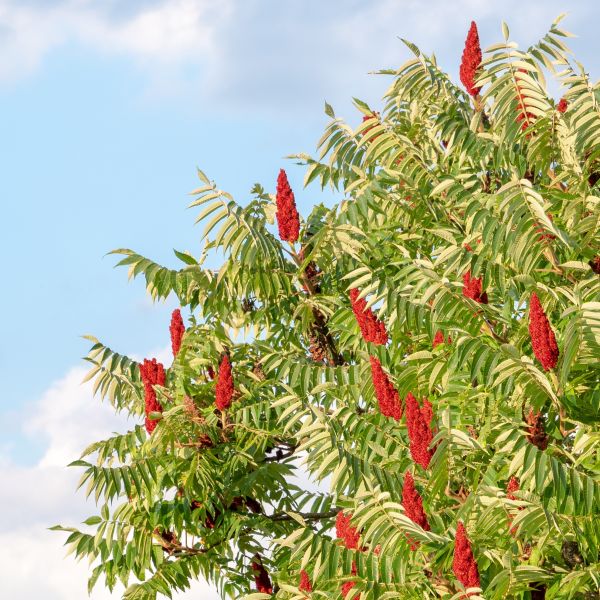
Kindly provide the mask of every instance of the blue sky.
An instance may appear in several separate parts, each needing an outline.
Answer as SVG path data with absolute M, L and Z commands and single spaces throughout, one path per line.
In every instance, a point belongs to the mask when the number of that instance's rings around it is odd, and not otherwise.
M 367 74 L 377 68 L 399 66 L 409 55 L 397 37 L 409 38 L 427 52 L 435 51 L 442 66 L 456 76 L 466 32 L 472 17 L 478 22 L 483 47 L 501 39 L 500 22 L 505 19 L 522 48 L 537 40 L 561 11 L 571 13 L 563 25 L 580 36 L 569 43 L 594 78 L 600 76 L 596 28 L 600 10 L 595 1 L 491 1 L 343 0 L 293 2 L 253 0 L 0 0 L 0 193 L 4 224 L 0 242 L 3 257 L 3 293 L 0 297 L 0 370 L 4 392 L 0 412 L 3 434 L 0 444 L 0 468 L 25 485 L 51 478 L 49 467 L 61 482 L 62 468 L 94 434 L 87 418 L 110 428 L 115 422 L 76 384 L 88 343 L 78 336 L 90 332 L 121 352 L 142 356 L 163 351 L 168 341 L 169 303 L 153 306 L 145 297 L 142 282 L 127 283 L 126 271 L 112 269 L 116 258 L 103 256 L 114 247 L 129 247 L 165 264 L 177 265 L 172 248 L 199 253 L 199 232 L 185 194 L 196 186 L 196 166 L 243 202 L 255 181 L 273 192 L 278 168 L 286 166 L 304 215 L 313 202 L 332 198 L 315 188 L 301 191 L 302 170 L 282 160 L 286 154 L 312 151 L 326 121 L 322 111 L 324 99 L 352 123 L 361 119 L 348 100 L 356 95 L 376 107 L 388 80 Z M 57 511 L 46 513 L 32 506 L 27 526 L 44 527 L 69 516 L 69 490 L 56 497 Z M 30 593 L 58 600 L 81 598 L 58 579 L 52 588 L 31 588 Z M 43 542 L 60 556 L 59 540 L 55 536 Z M 21 501 L 0 491 L 0 506 Z M 30 598 L 17 583 L 12 598 Z M 15 536 L 15 530 L 0 529 L 0 535 Z M 45 494 L 56 493 L 56 485 L 48 484 Z M 72 505 L 76 520 L 84 508 Z M 58 433 L 71 431 L 70 444 Z M 36 539 L 31 528 L 21 534 Z

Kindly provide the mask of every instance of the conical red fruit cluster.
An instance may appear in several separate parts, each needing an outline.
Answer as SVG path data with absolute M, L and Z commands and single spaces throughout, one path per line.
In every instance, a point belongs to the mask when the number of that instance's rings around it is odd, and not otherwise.
M 463 276 L 463 296 L 470 298 L 479 303 L 486 304 L 488 303 L 488 297 L 486 292 L 482 292 L 482 278 L 472 277 L 469 269 Z
M 305 570 L 301 570 L 300 575 L 299 587 L 298 588 L 300 591 L 308 593 L 312 592 L 312 585 L 308 574 Z
M 356 583 L 354 582 L 347 582 L 342 584 L 341 588 L 342 598 L 348 600 L 347 596 L 351 590 L 355 587 Z M 352 576 L 355 576 L 357 573 L 357 569 L 356 564 L 353 560 L 351 572 Z M 360 594 L 354 596 L 353 600 L 359 600 Z
M 520 484 L 518 478 L 512 476 L 508 482 L 506 490 L 506 495 L 507 499 L 512 500 L 517 500 L 517 499 L 514 493 L 520 489 Z M 510 533 L 514 536 L 517 530 L 517 527 L 512 527 L 512 523 L 513 519 L 512 516 L 509 516 L 509 525 L 511 525 L 510 529 Z M 523 509 L 521 507 L 519 510 Z
M 480 582 L 477 564 L 472 551 L 470 541 L 468 537 L 463 523 L 459 521 L 457 528 L 455 542 L 453 562 L 453 571 L 455 575 L 465 588 L 476 587 L 480 587 Z
M 283 169 L 281 169 L 277 180 L 276 202 L 277 210 L 276 214 L 279 233 L 281 240 L 293 243 L 297 241 L 299 236 L 299 215 L 296 206 L 294 194 L 289 184 L 286 173 Z
M 561 113 L 565 113 L 568 107 L 568 101 L 563 96 L 556 107 L 557 111 Z
M 536 293 L 532 292 L 529 307 L 529 330 L 534 354 L 543 367 L 547 371 L 552 369 L 556 366 L 559 356 L 559 352 L 554 333 L 546 316 Z
M 374 356 L 370 356 L 371 371 L 374 388 L 380 411 L 383 416 L 394 418 L 397 422 L 401 419 L 403 412 L 402 404 L 398 393 L 391 382 L 388 376 L 384 371 L 379 360 Z
M 157 421 L 149 418 L 150 412 L 162 412 L 162 407 L 157 399 L 156 392 L 153 387 L 155 385 L 164 386 L 165 382 L 165 371 L 163 365 L 154 358 L 152 360 L 144 359 L 143 363 L 139 365 L 140 375 L 144 386 L 145 406 L 145 426 L 148 433 L 151 434 L 157 426 Z
M 351 289 L 349 293 L 353 311 L 360 328 L 364 340 L 379 345 L 385 345 L 388 340 L 388 335 L 384 323 L 376 317 L 374 313 L 371 309 L 366 307 L 367 303 L 364 298 L 359 298 L 360 290 L 356 289 Z
M 482 59 L 482 55 L 476 22 L 472 21 L 470 27 L 465 43 L 460 69 L 460 79 L 469 94 L 474 97 L 480 92 L 481 87 L 475 87 L 474 83 L 477 71 L 481 65 Z
M 267 571 L 262 564 L 258 556 L 251 564 L 254 575 L 255 583 L 258 592 L 268 594 L 272 594 L 273 590 L 273 587 Z
M 342 539 L 346 548 L 352 550 L 358 549 L 360 534 L 358 530 L 351 525 L 352 514 L 346 515 L 341 510 L 336 517 L 336 534 L 338 538 Z
M 432 345 L 432 349 L 439 345 L 444 343 L 451 344 L 452 341 L 450 336 L 447 337 L 447 341 L 444 337 L 443 331 L 438 329 L 434 337 Z
M 171 321 L 169 329 L 170 333 L 173 356 L 176 357 L 180 349 L 182 339 L 185 329 L 181 314 L 180 309 L 175 309 L 172 314 Z
M 406 472 L 404 477 L 402 497 L 402 502 L 406 515 L 415 523 L 428 532 L 431 528 L 423 509 L 422 499 L 414 485 L 414 480 L 410 472 Z M 412 550 L 416 550 L 419 542 L 409 539 L 409 543 Z
M 536 412 L 531 409 L 527 417 L 528 432 L 527 437 L 529 442 L 534 445 L 540 450 L 543 451 L 547 448 L 549 441 L 545 428 L 544 418 L 540 411 Z
M 430 425 L 433 416 L 432 405 L 427 399 L 424 400 L 423 407 L 419 407 L 418 403 L 414 396 L 409 392 L 405 400 L 407 417 L 407 423 L 410 451 L 414 462 L 427 469 L 434 452 L 429 447 L 433 439 L 433 434 Z
M 217 378 L 215 400 L 215 404 L 218 409 L 222 411 L 226 410 L 231 404 L 233 396 L 234 388 L 231 363 L 228 354 L 225 353 L 220 363 Z

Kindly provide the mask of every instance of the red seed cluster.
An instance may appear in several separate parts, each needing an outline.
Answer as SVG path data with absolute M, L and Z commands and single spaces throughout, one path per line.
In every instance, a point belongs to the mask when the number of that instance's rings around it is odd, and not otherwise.
M 556 107 L 556 108 L 559 113 L 565 113 L 568 107 L 568 101 L 563 96 Z
M 472 21 L 470 27 L 466 40 L 460 67 L 460 79 L 469 94 L 474 97 L 478 95 L 481 88 L 474 85 L 475 78 L 482 61 L 482 55 L 476 22 Z
M 470 298 L 479 303 L 484 304 L 488 304 L 488 297 L 486 292 L 482 292 L 482 278 L 471 277 L 471 273 L 469 269 L 463 276 L 463 296 Z
M 231 404 L 233 396 L 234 388 L 231 363 L 228 355 L 225 353 L 222 359 L 218 370 L 216 387 L 215 404 L 218 409 L 222 411 L 226 410 Z
M 508 499 L 513 500 L 517 499 L 513 492 L 520 490 L 520 486 L 519 479 L 512 475 L 507 484 L 506 493 Z
M 289 184 L 286 173 L 283 169 L 281 169 L 277 180 L 276 204 L 277 208 L 276 214 L 279 233 L 281 240 L 293 243 L 297 241 L 299 236 L 299 215 L 296 206 L 294 194 Z
M 600 275 L 600 255 L 598 255 L 588 262 L 589 265 L 593 271 L 595 273 Z
M 380 362 L 375 356 L 370 356 L 371 371 L 374 388 L 380 411 L 382 415 L 393 418 L 398 422 L 401 418 L 403 413 L 403 409 L 401 401 L 397 391 L 394 387 L 386 373 L 384 372 Z
M 476 587 L 480 587 L 480 582 L 477 564 L 472 551 L 470 542 L 463 523 L 459 521 L 456 533 L 453 563 L 453 571 L 458 580 L 462 583 L 465 588 Z
M 272 594 L 273 590 L 273 587 L 270 579 L 268 573 L 260 561 L 260 557 L 252 562 L 252 569 L 254 573 L 255 584 L 258 592 L 268 594 Z
M 354 582 L 345 582 L 341 587 L 342 598 L 346 599 L 349 592 L 355 587 L 356 583 Z M 357 569 L 356 564 L 353 560 L 352 565 L 351 573 L 354 577 L 357 573 Z M 352 600 L 359 600 L 361 594 L 357 594 Z
M 507 499 L 512 500 L 517 500 L 517 499 L 514 493 L 520 489 L 520 484 L 518 478 L 512 476 L 508 482 L 506 492 Z M 513 536 L 516 534 L 517 528 L 512 526 L 513 519 L 511 515 L 508 518 L 510 528 L 510 532 Z M 521 510 L 522 506 L 518 509 Z
M 346 516 L 343 511 L 340 511 L 336 518 L 336 534 L 338 538 L 342 539 L 346 548 L 351 550 L 355 550 L 359 548 L 358 544 L 359 542 L 360 534 L 358 530 L 350 524 L 352 517 L 352 513 Z
M 428 522 L 427 517 L 423 509 L 422 499 L 414 485 L 414 480 L 410 472 L 406 472 L 404 477 L 402 497 L 402 502 L 406 515 L 416 524 L 426 531 L 430 531 L 430 526 Z M 409 538 L 409 543 L 412 550 L 416 550 L 419 543 Z
M 546 434 L 544 418 L 540 411 L 535 412 L 531 408 L 526 420 L 528 427 L 528 432 L 527 437 L 529 442 L 537 447 L 539 450 L 543 451 L 547 448 L 549 441 L 548 435 Z
M 441 344 L 446 343 L 450 345 L 452 341 L 450 336 L 447 337 L 447 341 L 444 337 L 443 331 L 441 330 L 437 330 L 433 340 L 432 347 L 433 348 Z
M 522 122 L 521 127 L 522 131 L 526 130 L 529 126 L 535 117 L 532 113 L 528 112 L 526 109 L 524 98 L 521 87 L 519 84 L 519 78 L 517 75 L 517 93 L 518 109 L 517 121 Z M 527 71 L 521 67 L 517 72 L 520 73 L 526 73 Z
M 411 455 L 415 463 L 421 465 L 424 469 L 428 468 L 433 452 L 429 447 L 433 439 L 433 434 L 430 425 L 433 415 L 432 404 L 425 398 L 422 408 L 418 403 L 414 396 L 409 392 L 405 400 L 407 416 L 407 425 L 410 449 Z
M 162 407 L 158 400 L 153 386 L 156 385 L 164 386 L 165 382 L 165 371 L 163 365 L 154 358 L 152 360 L 144 359 L 143 363 L 139 365 L 140 375 L 144 386 L 145 406 L 145 426 L 148 433 L 151 434 L 157 426 L 157 421 L 149 418 L 150 412 L 162 412 Z
M 172 314 L 171 321 L 169 329 L 170 333 L 173 356 L 176 357 L 180 349 L 182 339 L 185 329 L 181 314 L 180 309 L 175 309 Z
M 354 313 L 362 334 L 364 340 L 379 345 L 385 345 L 388 340 L 388 335 L 384 323 L 376 317 L 374 313 L 371 309 L 366 307 L 367 303 L 364 298 L 359 298 L 360 290 L 356 289 L 351 289 L 349 293 L 352 307 Z
M 547 371 L 553 369 L 557 364 L 559 355 L 559 351 L 554 333 L 546 316 L 536 293 L 534 291 L 531 295 L 529 310 L 529 331 L 534 354 L 543 367 Z
M 300 591 L 308 593 L 312 592 L 312 585 L 308 574 L 305 570 L 301 570 L 300 575 L 299 587 L 298 588 Z

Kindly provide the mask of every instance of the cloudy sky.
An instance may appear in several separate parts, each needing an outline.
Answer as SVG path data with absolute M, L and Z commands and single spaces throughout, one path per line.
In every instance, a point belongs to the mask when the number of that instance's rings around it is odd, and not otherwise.
M 130 247 L 164 264 L 174 264 L 172 248 L 198 253 L 198 231 L 186 206 L 198 166 L 243 202 L 255 181 L 273 191 L 275 177 L 287 154 L 313 150 L 326 119 L 322 110 L 325 99 L 352 123 L 361 120 L 348 99 L 359 96 L 375 107 L 388 82 L 368 73 L 379 68 L 398 66 L 409 57 L 398 37 L 411 39 L 427 52 L 435 52 L 443 68 L 456 75 L 469 20 L 476 19 L 484 47 L 499 40 L 501 19 L 509 23 L 512 37 L 524 47 L 536 41 L 560 12 L 569 12 L 565 27 L 578 35 L 570 44 L 595 80 L 600 76 L 599 50 L 596 32 L 600 9 L 595 0 L 486 0 L 302 0 L 0 0 L 0 196 L 3 226 L 0 241 L 4 292 L 0 296 L 0 373 L 4 391 L 0 411 L 2 434 L 0 441 L 0 576 L 2 595 L 13 600 L 80 600 L 86 596 L 86 566 L 64 558 L 61 535 L 45 530 L 54 523 L 76 524 L 95 511 L 74 489 L 78 474 L 64 468 L 89 442 L 133 425 L 91 397 L 88 387 L 79 385 L 85 371 L 80 358 L 88 348 L 81 335 L 91 332 L 118 351 L 141 357 L 165 352 L 171 303 L 152 306 L 139 283 L 126 284 L 126 271 L 113 269 L 114 259 L 103 255 L 114 247 Z M 300 190 L 301 169 L 287 165 L 302 210 L 321 198 L 318 189 Z M 203 584 L 179 598 L 216 598 Z M 92 599 L 117 598 L 99 588 Z

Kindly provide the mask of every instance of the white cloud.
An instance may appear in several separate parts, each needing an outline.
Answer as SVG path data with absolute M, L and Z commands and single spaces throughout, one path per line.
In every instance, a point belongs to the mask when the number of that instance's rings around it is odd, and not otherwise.
M 216 29 L 231 12 L 231 0 L 165 0 L 161 2 L 144 2 L 124 15 L 108 10 L 111 3 L 95 0 L 59 0 L 42 3 L 17 0 L 0 0 L 0 80 L 14 80 L 34 70 L 49 52 L 63 44 L 74 41 L 106 54 L 120 54 L 130 56 L 152 69 L 160 67 L 169 68 L 187 62 L 209 61 L 214 51 Z
M 376 100 L 388 83 L 380 78 L 367 77 L 368 71 L 401 64 L 409 54 L 397 37 L 409 38 L 428 52 L 435 51 L 444 67 L 456 72 L 470 18 L 478 21 L 484 45 L 498 40 L 502 18 L 510 24 L 514 38 L 526 45 L 545 33 L 547 27 L 561 11 L 572 9 L 566 25 L 578 31 L 595 22 L 599 9 L 595 2 L 576 2 L 572 0 L 538 0 L 525 3 L 515 0 L 499 3 L 480 0 L 458 0 L 453 3 L 437 0 L 424 3 L 417 0 L 332 1 L 306 0 L 302 4 L 253 0 L 47 0 L 0 0 L 0 81 L 19 78 L 35 69 L 51 50 L 71 41 L 98 52 L 133 60 L 146 75 L 145 93 L 186 97 L 197 108 L 199 99 L 213 111 L 234 109 L 239 117 L 245 111 L 273 115 L 284 112 L 296 119 L 305 119 L 326 99 L 337 105 L 353 94 Z M 595 62 L 595 54 L 584 57 Z
M 64 534 L 48 531 L 48 527 L 58 523 L 65 525 L 77 525 L 88 516 L 97 513 L 93 500 L 86 501 L 84 491 L 76 492 L 76 486 L 81 473 L 80 469 L 67 469 L 65 465 L 79 457 L 81 452 L 90 442 L 110 436 L 113 431 L 126 431 L 134 425 L 122 415 L 115 415 L 110 405 L 92 397 L 90 384 L 80 385 L 86 370 L 82 367 L 72 368 L 62 379 L 51 385 L 38 401 L 21 413 L 19 421 L 13 421 L 13 426 L 21 428 L 24 433 L 46 443 L 43 455 L 33 466 L 18 465 L 6 455 L 0 457 L 3 484 L 0 488 L 0 553 L 2 596 L 16 600 L 43 598 L 47 600 L 80 600 L 87 596 L 88 565 L 84 562 L 78 563 L 70 556 L 65 559 Z M 197 582 L 189 592 L 175 596 L 178 600 L 201 597 L 210 600 L 218 598 L 217 593 L 204 582 Z M 122 597 L 117 589 L 111 596 L 98 582 L 91 600 L 105 600 Z M 170 360 L 165 349 L 157 353 L 159 359 Z

